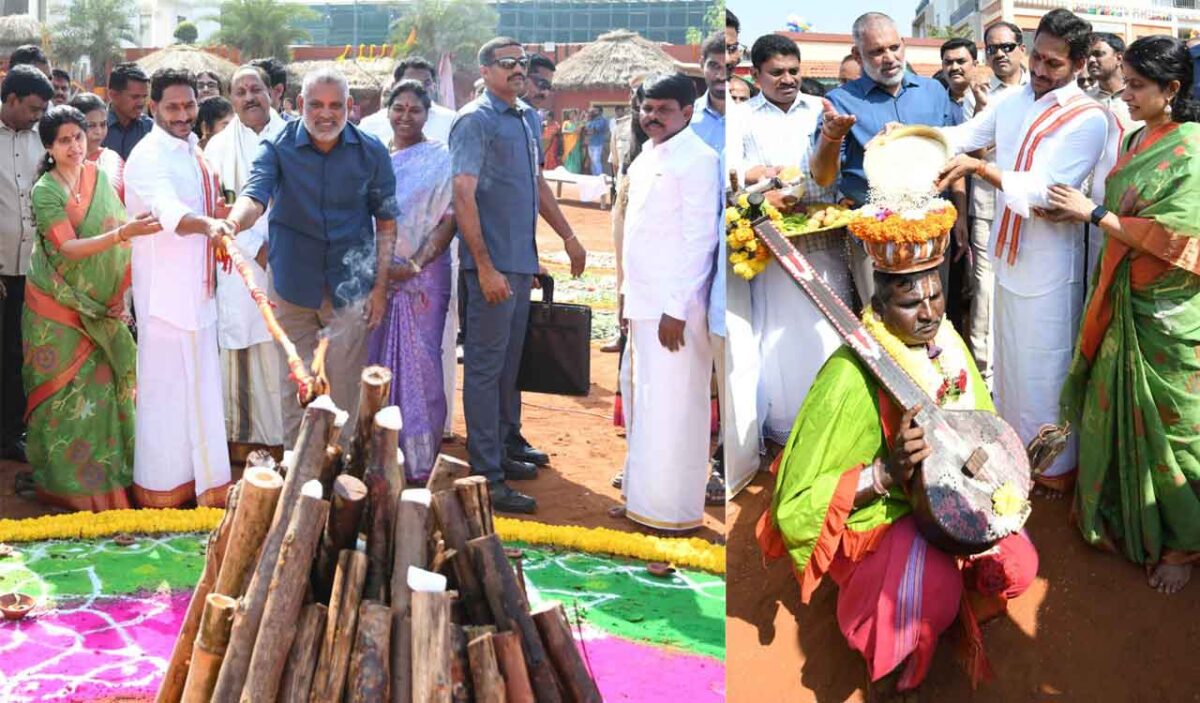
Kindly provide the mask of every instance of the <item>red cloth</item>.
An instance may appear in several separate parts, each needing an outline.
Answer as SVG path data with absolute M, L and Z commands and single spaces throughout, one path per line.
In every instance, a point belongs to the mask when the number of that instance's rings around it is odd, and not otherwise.
M 912 516 L 897 519 L 880 539 L 876 549 L 856 563 L 839 551 L 828 572 L 839 585 L 837 612 L 839 626 L 850 646 L 865 657 L 871 681 L 877 681 L 904 663 L 897 687 L 901 691 L 916 688 L 928 672 L 939 636 L 955 621 L 965 585 L 990 595 L 999 594 L 1011 599 L 1025 590 L 1036 576 L 1037 558 L 1033 545 L 1021 534 L 1000 541 L 998 553 L 973 560 L 965 573 L 959 571 L 957 559 L 928 544 L 918 533 Z

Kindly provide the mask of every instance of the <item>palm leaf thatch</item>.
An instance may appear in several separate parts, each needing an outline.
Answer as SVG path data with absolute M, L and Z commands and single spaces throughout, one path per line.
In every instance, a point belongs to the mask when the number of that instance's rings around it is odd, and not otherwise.
M 673 73 L 676 69 L 675 61 L 663 49 L 630 30 L 615 30 L 600 36 L 594 41 L 558 64 L 553 83 L 555 90 L 627 89 L 632 79 L 656 73 Z
M 324 68 L 333 68 L 345 75 L 352 94 L 358 102 L 369 96 L 376 96 L 392 84 L 392 74 L 395 64 L 393 59 L 354 61 L 320 60 L 301 61 L 288 64 L 289 80 L 289 93 L 293 89 L 298 92 L 307 73 Z
M 223 79 L 228 81 L 237 68 L 236 64 L 222 57 L 196 47 L 180 44 L 176 44 L 155 51 L 135 61 L 148 75 L 161 68 L 166 67 L 186 69 L 194 73 L 202 71 L 214 71 Z
M 0 17 L 0 55 L 7 56 L 20 46 L 28 44 L 40 45 L 42 41 L 42 34 L 41 25 L 36 19 L 29 15 L 10 15 Z

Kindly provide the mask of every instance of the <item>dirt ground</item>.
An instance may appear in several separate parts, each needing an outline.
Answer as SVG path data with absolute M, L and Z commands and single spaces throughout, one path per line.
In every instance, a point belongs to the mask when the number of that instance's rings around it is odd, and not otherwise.
M 1105 702 L 1146 701 L 1181 703 L 1200 700 L 1200 673 L 1194 656 L 1200 637 L 1200 582 L 1171 597 L 1150 590 L 1141 569 L 1116 556 L 1088 547 L 1068 520 L 1068 502 L 1037 499 L 1028 529 L 1040 555 L 1039 577 L 1027 593 L 1009 604 L 1009 614 L 982 626 L 988 657 L 997 677 L 974 693 L 954 654 L 954 640 L 943 638 L 920 696 L 921 701 L 1009 703 L 1054 701 Z M 799 603 L 799 589 L 786 558 L 764 568 L 754 537 L 754 524 L 770 503 L 771 485 L 768 474 L 762 473 L 728 508 L 727 695 L 730 702 L 763 701 L 836 703 L 865 701 L 866 670 L 860 656 L 848 648 L 835 622 L 837 587 L 827 578 L 807 607 Z
M 612 487 L 609 480 L 621 469 L 625 454 L 624 430 L 612 424 L 613 397 L 617 387 L 617 354 L 599 352 L 602 339 L 592 344 L 591 365 L 592 388 L 587 398 L 526 394 L 523 398 L 523 434 L 532 444 L 550 455 L 552 463 L 534 480 L 513 484 L 539 501 L 538 511 L 531 519 L 548 523 L 637 531 L 640 527 L 626 520 L 608 517 L 608 508 L 621 504 L 620 491 Z M 595 206 L 586 206 L 572 201 L 573 185 L 563 188 L 563 211 L 589 253 L 595 253 L 589 276 L 598 276 L 597 286 L 611 285 L 615 273 L 609 211 Z M 0 518 L 23 518 L 51 512 L 39 503 L 13 494 L 14 474 L 25 466 L 11 462 L 0 462 Z M 566 266 L 556 262 L 555 254 L 562 252 L 561 241 L 543 221 L 538 233 L 539 249 L 552 272 L 566 271 Z M 465 459 L 465 427 L 462 414 L 460 366 L 459 393 L 455 414 L 454 439 L 443 444 L 443 451 Z M 704 526 L 694 535 L 715 542 L 723 539 L 724 508 L 707 508 Z M 616 306 L 611 290 L 597 291 L 597 313 L 611 312 Z

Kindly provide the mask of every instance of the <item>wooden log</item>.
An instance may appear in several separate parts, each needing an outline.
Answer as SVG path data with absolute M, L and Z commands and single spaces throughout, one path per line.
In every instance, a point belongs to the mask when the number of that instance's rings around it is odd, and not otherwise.
M 481 476 L 471 476 L 454 481 L 454 488 L 462 506 L 471 539 L 491 534 L 490 527 L 484 505 L 487 500 L 487 483 L 485 478 Z M 480 483 L 484 484 L 480 490 Z
M 529 677 L 521 644 L 521 636 L 515 631 L 494 633 L 492 640 L 496 655 L 498 666 L 504 678 L 507 703 L 535 703 L 536 700 Z
M 230 489 L 226 503 L 226 511 L 217 527 L 208 537 L 204 567 L 188 606 L 163 679 L 156 697 L 156 703 L 178 703 L 182 696 L 193 652 L 194 643 L 207 597 L 212 591 L 222 565 L 241 491 L 240 482 Z
M 344 687 L 350 654 L 356 633 L 358 613 L 367 567 L 367 554 L 357 550 L 343 550 L 340 556 L 333 587 L 324 637 L 309 700 L 316 703 L 340 700 Z
M 450 703 L 452 687 L 450 636 L 450 595 L 446 593 L 417 591 L 412 594 L 412 681 L 413 703 Z
M 404 488 L 404 477 L 399 458 L 399 434 L 402 425 L 400 410 L 395 406 L 388 406 L 374 415 L 370 444 L 367 450 L 365 479 L 369 494 L 368 509 L 368 571 L 363 598 L 387 603 L 390 596 L 390 577 L 392 570 L 395 504 Z
M 301 612 L 298 629 L 291 648 L 283 673 L 278 700 L 282 703 L 304 703 L 308 702 L 320 647 L 325 629 L 328 609 L 323 603 L 309 603 Z
M 346 474 L 334 478 L 330 514 L 324 530 L 313 567 L 313 582 L 316 600 L 328 603 L 341 550 L 354 549 L 359 527 L 367 501 L 367 489 L 361 480 Z
M 392 681 L 390 691 L 392 703 L 411 703 L 412 699 L 412 622 L 410 612 L 402 615 L 393 606 L 392 611 L 393 630 L 392 635 L 391 668 Z
M 473 699 L 467 648 L 467 640 L 462 627 L 453 623 L 453 605 L 452 608 L 451 624 L 449 628 L 451 651 L 451 700 L 455 703 L 470 703 Z
M 208 703 L 226 650 L 236 603 L 236 599 L 217 593 L 210 593 L 205 599 L 205 605 L 194 646 L 192 661 L 190 665 L 181 699 L 182 703 Z
M 270 526 L 283 485 L 283 478 L 273 468 L 251 467 L 245 470 L 241 484 L 241 494 L 234 516 L 229 543 L 213 591 L 236 599 L 241 596 L 255 562 L 255 558 Z
M 363 478 L 366 468 L 367 451 L 374 425 L 373 420 L 376 414 L 386 406 L 390 393 L 392 378 L 392 372 L 384 366 L 372 365 L 364 368 L 360 377 L 360 395 L 353 435 L 347 450 L 345 471 L 358 478 Z
M 392 613 L 387 605 L 372 601 L 363 601 L 360 606 L 355 644 L 351 653 L 345 700 L 349 703 L 378 703 L 389 700 L 390 672 L 390 648 Z
M 493 622 L 492 615 L 470 555 L 467 550 L 469 531 L 459 498 L 455 491 L 442 491 L 432 495 L 432 507 L 447 548 L 456 551 L 452 561 L 458 588 L 462 594 L 472 624 L 488 624 Z
M 429 478 L 426 483 L 426 488 L 432 493 L 452 489 L 456 480 L 470 476 L 470 467 L 468 463 L 446 454 L 439 454 L 434 465 Z
M 236 612 L 229 645 L 214 692 L 214 700 L 230 701 L 239 699 L 246 679 L 268 592 L 283 541 L 303 485 L 310 480 L 317 479 L 331 437 L 335 431 L 335 422 L 340 412 L 328 396 L 320 396 L 305 409 L 290 469 L 285 477 L 271 526 L 264 541 L 257 565 Z
M 393 540 L 394 550 L 390 586 L 391 605 L 393 610 L 402 615 L 408 613 L 412 592 L 407 583 L 408 568 L 412 565 L 425 570 L 429 565 L 428 542 L 427 538 L 429 519 L 429 493 L 422 489 L 410 489 L 402 492 L 396 501 Z
M 500 672 L 493 643 L 493 634 L 485 633 L 468 641 L 468 657 L 473 686 L 474 698 L 477 703 L 505 703 L 505 681 Z
M 523 551 L 518 548 L 505 548 L 505 554 L 513 568 L 517 578 L 517 582 L 521 589 L 523 595 L 528 599 L 525 582 L 523 574 Z
M 536 626 L 568 700 L 574 703 L 601 703 L 602 698 L 572 635 L 571 628 L 562 604 L 555 602 L 549 602 L 540 607 L 532 613 L 532 618 Z
M 270 585 L 258 634 L 251 659 L 249 672 L 240 699 L 244 703 L 276 700 L 284 667 L 298 627 L 299 614 L 308 584 L 314 552 L 329 511 L 329 502 L 321 499 L 321 484 L 315 479 L 305 484 L 286 533 Z
M 341 475 L 343 466 L 343 450 L 339 444 L 331 444 L 326 447 L 326 454 L 322 466 L 320 480 L 327 494 L 331 494 L 333 490 L 333 483 L 337 476 Z
M 504 553 L 504 547 L 497 535 L 492 534 L 469 541 L 468 546 L 497 627 L 503 631 L 515 631 L 519 633 L 530 679 L 539 703 L 559 703 L 561 699 L 553 666 L 548 657 L 530 613 L 528 604 L 516 580 L 516 576 Z

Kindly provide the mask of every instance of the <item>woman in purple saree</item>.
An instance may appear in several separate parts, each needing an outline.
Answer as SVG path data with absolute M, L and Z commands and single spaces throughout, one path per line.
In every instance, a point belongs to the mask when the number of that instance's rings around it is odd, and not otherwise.
M 452 204 L 451 165 L 447 145 L 426 139 L 422 132 L 431 104 L 430 97 L 418 80 L 403 80 L 392 88 L 384 105 L 394 130 L 390 148 L 397 186 L 396 197 L 399 208 L 396 242 L 390 274 L 389 301 L 382 324 L 373 332 L 368 344 L 369 363 L 387 366 L 393 373 L 390 402 L 400 408 L 403 421 L 400 439 L 407 481 L 423 483 L 429 476 L 438 453 L 447 410 L 443 387 L 441 341 L 450 298 L 451 263 L 447 249 L 455 231 Z

